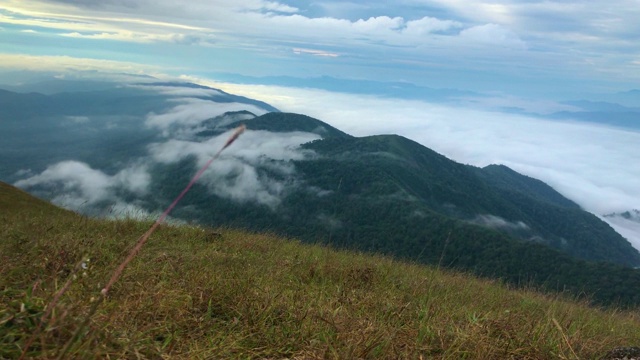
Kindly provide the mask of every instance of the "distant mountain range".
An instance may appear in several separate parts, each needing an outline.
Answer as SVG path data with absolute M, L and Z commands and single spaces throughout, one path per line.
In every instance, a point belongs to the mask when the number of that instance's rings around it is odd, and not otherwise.
M 321 121 L 302 115 L 279 112 L 267 104 L 198 85 L 170 83 L 148 83 L 89 91 L 82 90 L 49 95 L 0 91 L 0 133 L 9 135 L 0 145 L 0 179 L 61 205 L 93 215 L 107 215 L 120 212 L 154 213 L 163 210 L 187 183 L 195 171 L 220 147 L 226 132 L 243 122 L 249 130 L 214 165 L 171 214 L 177 219 L 213 226 L 235 226 L 257 231 L 274 232 L 307 241 L 386 254 L 504 279 L 513 283 L 591 294 L 596 302 L 640 303 L 640 272 L 631 268 L 640 266 L 640 253 L 601 219 L 585 211 L 541 181 L 520 174 L 500 164 L 481 168 L 459 164 L 417 143 L 395 134 L 355 138 Z

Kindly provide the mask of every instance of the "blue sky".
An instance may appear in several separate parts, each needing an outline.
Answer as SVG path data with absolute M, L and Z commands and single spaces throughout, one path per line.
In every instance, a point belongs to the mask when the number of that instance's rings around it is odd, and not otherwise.
M 629 107 L 623 110 L 640 115 L 640 93 L 614 94 L 640 88 L 640 3 L 636 0 L 493 0 L 401 0 L 395 1 L 233 0 L 0 0 L 0 84 L 10 84 L 38 73 L 60 78 L 153 76 L 160 79 L 192 81 L 264 101 L 280 109 L 314 116 L 356 136 L 390 133 L 402 134 L 455 160 L 478 166 L 499 163 L 544 181 L 596 215 L 640 208 L 640 124 L 627 128 L 545 117 L 550 114 L 585 110 L 563 100 L 609 100 Z M 611 224 L 640 249 L 640 226 L 636 223 Z M 447 93 L 456 102 L 444 101 L 426 88 L 461 90 Z
M 636 0 L 602 1 L 543 1 L 415 0 L 354 2 L 332 1 L 193 0 L 180 2 L 171 0 L 1 0 L 0 5 L 0 53 L 63 56 L 135 63 L 141 68 L 159 67 L 165 74 L 180 75 L 213 76 L 228 73 L 257 77 L 282 75 L 305 78 L 324 76 L 352 79 L 410 83 L 422 86 L 460 89 L 559 99 L 576 97 L 585 92 L 615 92 L 640 87 L 640 5 Z

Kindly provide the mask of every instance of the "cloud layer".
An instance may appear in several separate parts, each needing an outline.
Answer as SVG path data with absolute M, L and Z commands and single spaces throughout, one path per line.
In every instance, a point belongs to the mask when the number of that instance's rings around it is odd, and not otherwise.
M 640 132 L 595 124 L 567 121 L 553 121 L 540 118 L 462 107 L 432 104 L 425 102 L 336 93 L 317 90 L 215 83 L 218 87 L 268 102 L 284 111 L 303 113 L 322 120 L 348 133 L 358 136 L 395 133 L 408 137 L 456 161 L 482 167 L 491 164 L 504 164 L 521 173 L 542 180 L 570 199 L 596 215 L 621 212 L 640 207 L 640 167 L 634 165 L 640 163 Z
M 145 195 L 151 180 L 146 166 L 142 164 L 133 165 L 125 168 L 113 175 L 109 175 L 97 169 L 93 169 L 85 163 L 71 160 L 57 163 L 49 167 L 41 173 L 15 183 L 18 187 L 27 189 L 35 187 L 50 194 L 57 194 L 52 198 L 52 202 L 63 207 L 83 211 L 91 212 L 97 206 L 105 202 L 111 204 L 110 211 L 117 213 L 124 211 L 128 214 L 144 211 L 140 208 L 123 200 L 119 194 L 124 191 L 139 196 Z
M 302 132 L 276 133 L 271 132 L 247 130 L 210 168 L 203 176 L 202 182 L 207 184 L 212 193 L 222 197 L 242 202 L 254 202 L 274 208 L 280 203 L 282 196 L 296 187 L 295 170 L 290 160 L 303 160 L 313 157 L 313 152 L 299 149 L 300 144 L 319 139 L 319 135 Z M 203 142 L 173 140 L 151 145 L 149 151 L 151 158 L 157 163 L 174 163 L 190 156 L 197 156 L 197 167 L 204 165 L 217 150 L 221 148 L 228 136 L 219 136 Z M 265 168 L 269 170 L 269 174 L 263 172 Z
M 484 226 L 489 227 L 508 230 L 528 230 L 530 229 L 528 225 L 521 221 L 514 222 L 510 222 L 503 218 L 493 215 L 486 214 L 477 216 L 470 222 Z
M 257 115 L 265 114 L 266 110 L 251 104 L 229 102 L 228 96 L 216 90 L 186 87 L 144 85 L 139 87 L 159 93 L 168 103 L 176 105 L 161 113 L 149 113 L 144 121 L 147 127 L 159 131 L 161 141 L 148 145 L 146 156 L 134 159 L 114 159 L 118 161 L 132 164 L 111 175 L 82 162 L 70 160 L 53 164 L 41 173 L 33 176 L 28 172 L 22 172 L 27 178 L 16 182 L 17 186 L 43 194 L 62 206 L 87 213 L 103 213 L 104 206 L 111 206 L 121 211 L 139 210 L 139 203 L 127 204 L 125 200 L 131 196 L 143 198 L 148 193 L 154 169 L 157 165 L 176 163 L 194 156 L 197 160 L 193 174 L 208 161 L 225 143 L 229 135 L 228 131 L 221 134 L 231 122 L 242 120 L 249 123 Z M 207 185 L 212 194 L 242 202 L 252 202 L 273 208 L 277 207 L 283 196 L 298 185 L 292 160 L 303 160 L 314 156 L 313 151 L 300 149 L 300 145 L 321 138 L 316 134 L 301 132 L 278 133 L 248 130 L 217 159 L 203 176 L 201 182 Z M 67 118 L 70 123 L 87 122 L 86 117 L 80 115 Z M 218 136 L 208 137 L 200 135 L 203 131 Z
M 177 105 L 167 112 L 159 114 L 152 113 L 147 117 L 146 126 L 153 127 L 163 130 L 167 130 L 171 128 L 195 127 L 207 119 L 218 117 L 228 112 L 235 112 L 244 110 L 249 111 L 258 116 L 268 112 L 256 106 L 238 103 L 218 103 L 207 100 L 192 98 L 179 98 L 174 100 Z

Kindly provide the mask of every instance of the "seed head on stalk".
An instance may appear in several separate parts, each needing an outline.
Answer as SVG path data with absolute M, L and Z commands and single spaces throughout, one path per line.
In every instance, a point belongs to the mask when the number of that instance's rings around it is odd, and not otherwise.
M 165 219 L 171 211 L 210 165 L 213 161 L 217 159 L 221 153 L 235 141 L 246 129 L 245 125 L 240 125 L 229 138 L 221 149 L 205 163 L 205 164 L 194 176 L 188 184 L 168 208 L 161 215 L 147 232 L 142 235 L 127 257 L 116 270 L 107 284 L 101 291 L 102 295 L 106 296 L 111 287 L 118 279 L 127 265 L 135 256 L 150 236 Z
M 222 148 L 206 162 L 194 176 L 184 189 L 158 218 L 151 227 L 138 240 L 133 248 L 125 259 L 113 273 L 110 279 L 100 293 L 99 297 L 94 301 L 92 306 L 81 325 L 76 330 L 74 334 L 65 345 L 58 355 L 58 359 L 63 359 L 71 346 L 79 336 L 97 310 L 99 305 L 107 296 L 110 289 L 119 278 L 130 261 L 134 258 L 151 235 L 166 218 L 172 210 L 201 176 L 211 164 L 214 161 L 218 158 L 220 154 L 236 140 L 247 128 L 243 125 L 239 125 L 225 143 Z M 23 358 L 26 353 L 26 348 L 23 353 Z

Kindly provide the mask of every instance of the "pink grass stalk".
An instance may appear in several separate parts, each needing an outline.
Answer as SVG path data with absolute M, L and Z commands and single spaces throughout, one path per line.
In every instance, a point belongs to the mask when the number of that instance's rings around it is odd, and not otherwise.
M 150 236 L 165 219 L 168 215 L 206 170 L 210 165 L 214 161 L 218 158 L 222 151 L 232 144 L 246 129 L 245 125 L 240 125 L 234 132 L 219 151 L 212 157 L 205 164 L 194 176 L 188 184 L 156 221 L 147 232 L 142 235 L 127 257 L 118 267 L 114 272 L 111 278 L 106 285 L 101 291 L 101 294 L 106 297 L 112 285 L 118 280 L 125 268 L 141 249 Z
M 177 204 L 184 196 L 212 163 L 219 157 L 221 153 L 235 141 L 246 129 L 245 125 L 240 125 L 232 134 L 220 150 L 207 161 L 193 177 L 183 190 L 159 217 L 150 228 L 139 239 L 124 261 L 118 266 L 105 286 L 101 291 L 100 296 L 94 303 L 82 324 L 78 328 L 70 340 L 65 345 L 59 354 L 58 359 L 62 359 L 69 349 L 71 345 L 80 334 L 96 311 L 99 305 L 106 297 L 110 289 L 122 274 L 127 265 L 131 262 L 152 234 L 165 219 Z M 31 344 L 41 329 L 41 324 L 50 314 L 63 294 L 67 291 L 73 280 L 72 276 L 67 282 L 55 295 L 51 303 L 48 305 L 40 323 L 32 336 L 28 341 L 22 352 L 20 359 L 24 358 Z M 81 261 L 75 269 L 79 269 L 82 263 Z

